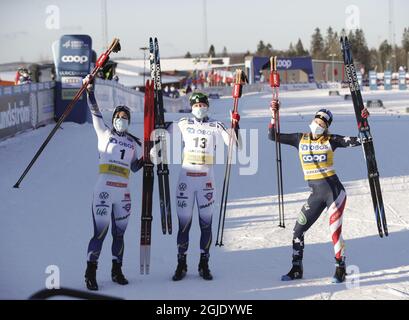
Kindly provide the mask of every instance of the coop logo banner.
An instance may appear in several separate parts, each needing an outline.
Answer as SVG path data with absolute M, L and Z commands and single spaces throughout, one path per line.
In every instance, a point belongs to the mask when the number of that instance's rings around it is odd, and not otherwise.
M 390 71 L 385 71 L 384 74 L 384 89 L 387 90 L 392 90 L 392 72 Z
M 404 71 L 400 71 L 399 74 L 399 89 L 401 90 L 405 90 L 407 89 L 406 80 L 406 72 Z
M 61 37 L 59 44 L 59 56 L 56 62 L 59 78 L 60 81 L 62 77 L 66 76 L 77 77 L 83 77 L 87 75 L 90 71 L 90 66 L 92 54 L 92 40 L 90 36 L 86 35 L 65 35 Z
M 291 68 L 293 63 L 292 64 L 292 60 L 288 59 L 277 59 L 277 69 L 289 69 Z

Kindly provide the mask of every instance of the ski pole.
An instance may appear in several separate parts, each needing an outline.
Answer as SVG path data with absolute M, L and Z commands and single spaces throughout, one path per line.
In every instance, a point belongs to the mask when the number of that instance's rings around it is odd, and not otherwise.
M 282 167 L 281 154 L 280 129 L 279 110 L 276 110 L 274 116 L 274 133 L 275 137 L 276 159 L 277 183 L 278 194 L 279 216 L 279 227 L 285 228 L 284 206 L 283 191 Z M 270 86 L 272 87 L 273 95 L 272 99 L 278 101 L 279 97 L 280 77 L 277 71 L 277 56 L 270 57 Z
M 231 133 L 229 139 L 228 154 L 224 178 L 221 203 L 219 217 L 218 229 L 216 242 L 215 246 L 223 246 L 223 238 L 225 219 L 227 204 L 230 177 L 231 167 L 231 163 L 233 147 L 233 131 L 238 138 L 238 126 L 236 122 L 232 119 L 231 124 Z M 239 99 L 242 95 L 242 83 L 247 82 L 247 78 L 244 72 L 238 69 L 236 72 L 235 84 L 233 88 L 233 96 L 234 100 L 233 113 L 237 113 L 238 109 L 238 103 Z
M 36 153 L 35 155 L 19 179 L 13 187 L 18 189 L 20 184 L 24 178 L 36 161 L 53 136 L 56 132 L 62 123 L 69 114 L 73 108 L 76 103 L 82 95 L 88 85 L 95 77 L 98 71 L 105 65 L 109 58 L 110 52 L 120 52 L 121 48 L 119 41 L 119 39 L 115 38 L 109 47 L 107 51 L 100 56 L 96 62 L 96 65 L 90 75 L 88 82 L 84 83 L 78 91 L 63 113 L 50 133 Z

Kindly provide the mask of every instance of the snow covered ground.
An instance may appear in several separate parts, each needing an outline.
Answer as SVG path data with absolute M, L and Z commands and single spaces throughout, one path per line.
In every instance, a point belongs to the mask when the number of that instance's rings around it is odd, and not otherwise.
M 386 108 L 373 109 L 370 121 L 374 138 L 390 233 L 388 238 L 380 239 L 377 232 L 366 176 L 366 169 L 361 148 L 337 150 L 335 160 L 337 172 L 346 187 L 348 196 L 343 228 L 346 241 L 347 264 L 352 267 L 350 280 L 345 284 L 331 284 L 330 279 L 334 271 L 333 250 L 330 240 L 328 216 L 324 213 L 306 235 L 305 267 L 305 280 L 281 283 L 280 278 L 290 268 L 292 229 L 299 211 L 310 193 L 302 176 L 296 150 L 283 145 L 283 160 L 286 220 L 287 229 L 279 229 L 277 219 L 274 144 L 267 139 L 269 94 L 249 94 L 240 99 L 241 129 L 258 129 L 258 139 L 251 143 L 258 148 L 257 171 L 254 175 L 239 175 L 239 165 L 233 167 L 223 248 L 211 248 L 211 268 L 215 281 L 206 282 L 196 274 L 199 255 L 199 231 L 197 214 L 194 215 L 188 259 L 188 275 L 184 280 L 176 283 L 170 280 L 176 265 L 176 232 L 170 236 L 162 236 L 158 214 L 157 185 L 155 191 L 151 270 L 148 276 L 139 275 L 139 254 L 141 171 L 131 179 L 133 213 L 125 238 L 124 272 L 130 281 L 129 286 L 119 287 L 110 281 L 110 234 L 106 238 L 98 270 L 100 293 L 132 299 L 409 299 L 409 146 L 407 142 L 409 119 L 406 109 L 409 105 L 409 92 L 388 92 L 364 93 L 364 99 L 383 99 Z M 0 143 L 0 299 L 24 299 L 45 286 L 47 265 L 57 265 L 60 271 L 61 286 L 84 290 L 83 276 L 86 263 L 86 249 L 92 232 L 91 207 L 92 190 L 97 177 L 97 160 L 96 137 L 91 124 L 64 123 L 19 188 L 12 187 L 42 142 L 51 130 L 52 126 L 25 133 Z M 332 132 L 347 135 L 356 135 L 356 126 L 351 102 L 339 97 L 330 97 L 327 90 L 303 92 L 286 92 L 281 94 L 282 106 L 282 132 L 306 132 L 313 113 L 323 106 L 330 108 L 335 116 Z M 211 100 L 213 117 L 227 122 L 232 99 Z M 130 131 L 142 137 L 142 116 L 135 114 Z M 224 170 L 224 165 L 215 165 L 219 200 Z M 179 170 L 178 165 L 171 165 L 171 186 L 173 195 Z M 213 222 L 214 239 L 217 229 L 218 205 Z M 168 114 L 166 119 L 178 119 L 182 114 Z M 173 201 L 173 222 L 177 224 L 176 209 Z

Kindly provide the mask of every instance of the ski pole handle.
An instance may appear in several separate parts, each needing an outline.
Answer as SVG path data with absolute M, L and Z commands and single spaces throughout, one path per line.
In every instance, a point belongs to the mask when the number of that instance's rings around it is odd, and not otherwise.
M 280 87 L 280 77 L 279 73 L 275 71 L 276 72 L 271 72 L 270 75 L 270 86 L 274 88 L 276 88 Z
M 280 87 L 280 76 L 277 70 L 277 56 L 272 56 L 270 59 L 270 85 L 272 88 L 276 88 Z
M 241 98 L 242 94 L 242 85 L 240 84 L 235 84 L 233 88 L 233 98 L 236 99 Z

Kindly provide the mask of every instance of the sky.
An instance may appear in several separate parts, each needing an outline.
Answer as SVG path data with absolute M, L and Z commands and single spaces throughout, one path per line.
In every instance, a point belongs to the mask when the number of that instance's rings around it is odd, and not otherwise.
M 337 32 L 344 28 L 363 27 L 369 47 L 378 47 L 381 42 L 389 37 L 389 0 L 288 0 L 284 1 L 268 0 L 207 0 L 207 48 L 213 43 L 217 52 L 221 52 L 224 46 L 231 52 L 255 51 L 257 44 L 260 40 L 271 43 L 274 49 L 287 49 L 291 42 L 296 43 L 299 37 L 305 46 L 309 50 L 311 36 L 317 26 L 324 32 L 331 25 Z M 51 43 L 64 34 L 89 34 L 93 39 L 93 47 L 99 54 L 103 47 L 102 14 L 102 0 L 30 0 L 0 0 L 0 7 L 0 63 L 20 61 L 35 61 L 52 58 Z M 192 53 L 203 53 L 205 49 L 203 14 L 204 0 L 114 0 L 106 0 L 108 12 L 108 43 L 115 37 L 120 37 L 122 50 L 116 57 L 143 58 L 143 52 L 138 48 L 147 46 L 149 36 L 158 36 L 162 57 L 182 56 L 188 51 Z M 409 0 L 393 0 L 393 17 L 396 40 L 400 45 L 403 28 L 408 26 Z

